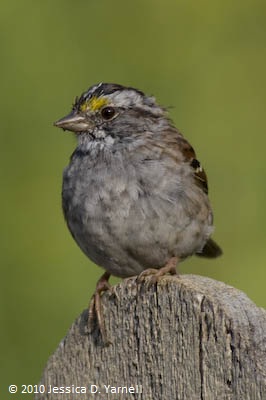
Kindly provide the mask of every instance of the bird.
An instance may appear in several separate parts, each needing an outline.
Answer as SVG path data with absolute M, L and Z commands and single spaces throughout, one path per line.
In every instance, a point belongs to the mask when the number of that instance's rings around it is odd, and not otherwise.
M 62 208 L 67 225 L 75 241 L 89 259 L 105 270 L 98 282 L 89 307 L 89 320 L 93 319 L 95 315 L 103 338 L 106 334 L 101 309 L 101 293 L 110 288 L 109 279 L 111 275 L 122 278 L 138 275 L 142 280 L 150 276 L 154 282 L 167 273 L 176 274 L 176 267 L 180 262 L 193 255 L 209 258 L 216 258 L 222 254 L 222 249 L 211 237 L 213 230 L 213 214 L 208 195 L 208 184 L 206 174 L 193 148 L 170 119 L 167 108 L 160 106 L 154 97 L 132 87 L 111 83 L 98 83 L 87 90 L 75 99 L 71 112 L 54 123 L 55 126 L 74 133 L 77 139 L 77 145 L 63 174 L 62 197 Z

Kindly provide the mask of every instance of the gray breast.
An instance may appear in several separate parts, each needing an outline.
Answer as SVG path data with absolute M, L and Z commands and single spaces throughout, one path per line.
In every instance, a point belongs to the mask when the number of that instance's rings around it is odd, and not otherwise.
M 183 257 L 192 254 L 203 246 L 211 231 L 209 218 L 210 210 L 207 196 L 198 188 L 193 183 L 190 169 L 185 165 L 173 166 L 164 161 L 144 160 L 133 163 L 120 152 L 116 153 L 103 151 L 95 157 L 91 154 L 74 152 L 70 165 L 64 170 L 63 188 L 62 194 L 64 214 L 70 230 L 73 236 L 81 248 L 92 261 L 108 270 L 115 275 L 123 277 L 137 274 L 149 267 L 162 267 L 169 257 L 176 255 Z

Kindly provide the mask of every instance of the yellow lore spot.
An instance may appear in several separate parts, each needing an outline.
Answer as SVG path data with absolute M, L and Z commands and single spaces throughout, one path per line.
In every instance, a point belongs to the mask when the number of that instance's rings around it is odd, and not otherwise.
M 107 98 L 101 97 L 98 98 L 94 96 L 92 98 L 86 101 L 80 106 L 80 110 L 84 112 L 85 111 L 89 109 L 92 111 L 96 111 L 108 104 Z

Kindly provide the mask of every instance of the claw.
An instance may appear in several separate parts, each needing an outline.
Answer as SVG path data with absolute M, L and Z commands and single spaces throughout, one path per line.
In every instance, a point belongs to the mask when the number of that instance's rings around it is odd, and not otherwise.
M 91 299 L 88 309 L 88 330 L 90 334 L 94 327 L 95 319 L 97 320 L 99 329 L 102 337 L 103 341 L 106 345 L 112 343 L 108 339 L 107 335 L 104 321 L 103 317 L 101 301 L 101 293 L 110 289 L 111 287 L 108 281 L 111 275 L 109 272 L 105 272 L 98 281 L 96 287 L 95 291 Z
M 156 275 L 158 271 L 157 269 L 150 268 L 148 269 L 147 269 L 143 271 L 138 275 L 137 279 L 137 283 L 141 283 L 148 277 Z
M 173 257 L 168 260 L 168 261 L 165 266 L 164 266 L 158 270 L 159 269 L 147 269 L 142 272 L 137 278 L 137 283 L 140 283 L 144 281 L 148 278 L 148 284 L 151 285 L 157 283 L 159 278 L 162 276 L 166 275 L 168 273 L 172 275 L 176 275 L 177 274 L 176 267 L 179 261 L 179 257 Z

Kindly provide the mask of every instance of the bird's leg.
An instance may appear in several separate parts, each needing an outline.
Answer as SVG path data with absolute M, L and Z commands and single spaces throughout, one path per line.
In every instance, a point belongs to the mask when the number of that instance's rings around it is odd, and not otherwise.
M 170 258 L 166 264 L 166 265 L 159 269 L 147 269 L 145 270 L 138 276 L 137 281 L 139 282 L 143 281 L 147 276 L 149 279 L 150 283 L 156 283 L 161 276 L 163 276 L 168 273 L 172 275 L 176 275 L 177 273 L 176 268 L 178 263 L 180 259 L 177 257 L 173 257 L 171 258 Z
M 88 310 L 88 328 L 90 333 L 94 324 L 95 319 L 97 320 L 99 329 L 103 340 L 107 345 L 108 341 L 104 321 L 102 312 L 101 297 L 102 292 L 110 289 L 111 287 L 108 281 L 110 277 L 110 273 L 106 271 L 97 282 L 95 291 L 91 299 Z

